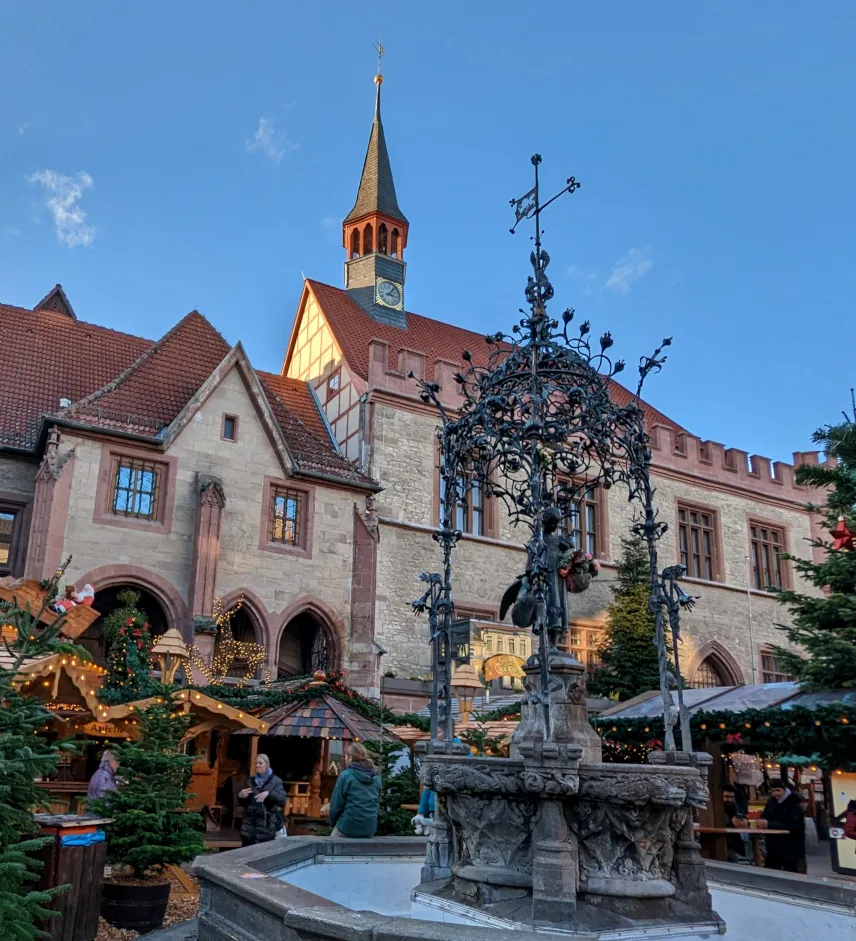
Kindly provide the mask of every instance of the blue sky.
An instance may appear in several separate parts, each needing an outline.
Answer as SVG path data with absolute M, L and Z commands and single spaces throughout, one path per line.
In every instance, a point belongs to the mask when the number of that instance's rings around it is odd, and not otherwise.
M 856 380 L 856 278 L 854 274 L 856 6 L 851 0 L 692 3 L 456 2 L 409 3 L 150 1 L 141 3 L 0 0 L 4 92 L 0 99 L 0 301 L 29 307 L 60 280 L 81 318 L 155 339 L 196 306 L 233 342 L 242 339 L 256 367 L 279 370 L 301 285 L 301 275 L 342 284 L 341 220 L 353 204 L 373 109 L 374 41 L 381 26 L 386 50 L 383 113 L 400 203 L 409 220 L 407 309 L 482 331 L 511 324 L 521 303 L 530 246 L 525 235 L 509 236 L 509 200 L 530 188 L 530 154 L 540 151 L 546 188 L 574 173 L 583 187 L 551 208 L 546 224 L 557 313 L 568 304 L 616 337 L 616 350 L 632 364 L 666 334 L 676 337 L 665 371 L 650 382 L 647 398 L 695 434 L 779 460 L 809 446 L 812 429 L 838 417 Z

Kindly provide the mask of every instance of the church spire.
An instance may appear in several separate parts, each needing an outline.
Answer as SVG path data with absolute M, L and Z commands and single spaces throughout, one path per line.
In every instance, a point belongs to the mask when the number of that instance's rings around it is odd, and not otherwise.
M 381 116 L 380 100 L 383 77 L 380 71 L 380 58 L 385 51 L 378 42 L 378 71 L 374 79 L 376 90 L 374 117 L 355 205 L 343 222 L 343 246 L 346 250 L 345 285 L 352 297 L 375 319 L 399 326 L 406 326 L 403 297 L 405 274 L 403 251 L 406 246 L 409 224 L 398 204 Z
M 374 79 L 376 86 L 375 112 L 355 205 L 344 221 L 346 225 L 372 213 L 380 213 L 392 219 L 406 224 L 407 220 L 398 204 L 381 115 L 380 100 L 383 77 L 379 72 Z

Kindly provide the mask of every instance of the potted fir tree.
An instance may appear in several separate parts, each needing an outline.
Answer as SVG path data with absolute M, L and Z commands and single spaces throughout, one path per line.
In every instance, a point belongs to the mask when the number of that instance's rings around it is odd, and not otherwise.
M 181 740 L 193 718 L 173 713 L 171 701 L 166 696 L 163 701 L 153 705 L 139 716 L 140 739 L 110 748 L 118 762 L 119 790 L 92 804 L 94 812 L 113 818 L 108 827 L 108 860 L 120 873 L 105 880 L 101 909 L 102 916 L 115 927 L 135 929 L 142 934 L 162 926 L 171 885 L 163 872 L 163 866 L 190 861 L 202 851 L 201 820 L 197 815 L 185 811 L 186 790 L 190 782 L 193 758 L 178 750 Z

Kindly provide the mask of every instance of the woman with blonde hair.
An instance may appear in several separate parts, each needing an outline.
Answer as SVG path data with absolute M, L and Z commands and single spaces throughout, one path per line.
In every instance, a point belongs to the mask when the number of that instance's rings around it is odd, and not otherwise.
M 367 749 L 360 742 L 354 742 L 346 749 L 349 761 L 348 767 L 339 775 L 330 802 L 330 821 L 333 826 L 332 836 L 351 838 L 369 838 L 376 834 L 381 792 L 381 780 L 368 757 Z
M 283 826 L 283 811 L 286 801 L 283 783 L 281 779 L 273 773 L 268 756 L 260 753 L 256 758 L 255 773 L 249 780 L 249 786 L 238 792 L 238 797 L 243 803 L 248 801 L 241 829 L 242 846 L 246 846 L 273 840 Z

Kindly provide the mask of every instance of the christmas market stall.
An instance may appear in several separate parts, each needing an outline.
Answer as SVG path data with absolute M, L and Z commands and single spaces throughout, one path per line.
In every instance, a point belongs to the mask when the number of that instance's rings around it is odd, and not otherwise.
M 713 833 L 725 829 L 724 786 L 732 785 L 746 804 L 750 828 L 762 809 L 772 781 L 785 777 L 802 799 L 807 818 L 809 848 L 815 833 L 831 836 L 833 865 L 843 871 L 838 862 L 835 819 L 846 807 L 850 790 L 856 780 L 856 690 L 805 691 L 796 681 L 770 684 L 685 690 L 684 697 L 689 714 L 694 747 L 713 756 L 709 779 L 712 798 L 709 808 L 699 819 L 700 827 Z M 609 760 L 640 762 L 648 752 L 662 747 L 663 725 L 662 700 L 658 692 L 649 692 L 605 711 L 595 721 L 603 742 L 604 754 Z M 719 832 L 709 848 L 710 855 L 725 859 L 725 840 Z
M 345 748 L 349 742 L 395 743 L 400 740 L 366 712 L 378 708 L 341 684 L 341 674 L 326 674 L 319 671 L 312 677 L 291 684 L 287 701 L 259 716 L 268 726 L 266 733 L 237 732 L 235 737 L 252 734 L 250 767 L 259 752 L 267 754 L 275 771 L 283 780 L 287 795 L 286 816 L 320 819 L 322 806 L 329 800 L 338 774 L 345 766 Z
M 15 682 L 20 692 L 39 700 L 50 715 L 39 732 L 52 741 L 78 735 L 90 740 L 94 738 L 119 739 L 127 737 L 122 730 L 111 725 L 106 718 L 106 708 L 97 700 L 97 692 L 106 671 L 100 666 L 69 654 L 56 654 L 26 659 L 19 667 Z M 56 773 L 35 783 L 40 790 L 46 792 L 46 806 L 54 813 L 65 813 L 73 810 L 86 794 L 88 778 L 97 766 L 96 746 L 90 746 L 75 753 L 60 752 Z M 0 665 L 11 666 L 14 656 L 4 645 L 0 645 Z

